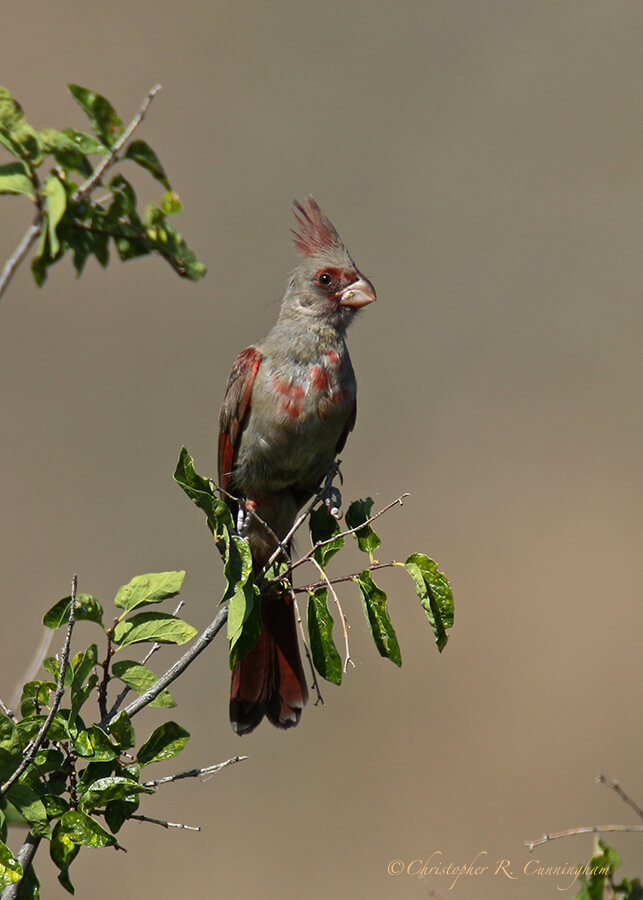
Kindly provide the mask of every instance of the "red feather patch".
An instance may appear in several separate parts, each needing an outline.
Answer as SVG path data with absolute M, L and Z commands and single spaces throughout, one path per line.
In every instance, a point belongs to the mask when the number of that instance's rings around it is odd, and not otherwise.
M 229 380 L 220 416 L 219 451 L 219 486 L 228 491 L 230 476 L 234 466 L 239 439 L 249 410 L 253 384 L 262 359 L 261 355 L 256 348 L 250 347 L 240 353 L 235 362 Z
M 328 218 L 323 214 L 318 204 L 312 197 L 308 197 L 302 204 L 295 202 L 295 215 L 298 225 L 298 229 L 292 229 L 295 247 L 305 256 L 310 256 L 326 251 L 331 248 L 343 248 L 343 244 L 335 228 Z

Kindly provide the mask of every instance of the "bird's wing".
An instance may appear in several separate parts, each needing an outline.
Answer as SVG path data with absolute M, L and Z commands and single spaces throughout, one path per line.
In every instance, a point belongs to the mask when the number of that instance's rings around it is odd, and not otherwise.
M 252 391 L 256 375 L 262 360 L 261 352 L 253 347 L 249 347 L 240 353 L 232 368 L 220 414 L 220 425 L 218 463 L 219 485 L 224 491 L 228 490 L 231 474 L 234 468 L 239 442 L 250 407 Z

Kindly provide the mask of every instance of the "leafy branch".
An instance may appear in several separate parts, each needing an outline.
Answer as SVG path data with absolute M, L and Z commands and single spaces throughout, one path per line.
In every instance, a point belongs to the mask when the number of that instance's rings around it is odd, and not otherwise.
M 89 256 L 94 255 L 103 268 L 109 263 L 109 242 L 113 241 L 119 258 L 123 261 L 156 252 L 182 277 L 198 281 L 207 271 L 167 219 L 182 210 L 179 196 L 172 189 L 167 175 L 156 153 L 145 141 L 131 139 L 161 88 L 158 84 L 149 91 L 137 113 L 126 128 L 108 100 L 100 94 L 71 83 L 68 90 L 89 118 L 93 135 L 70 128 L 36 130 L 27 121 L 21 107 L 6 88 L 0 87 L 0 142 L 15 160 L 0 167 L 0 194 L 23 195 L 34 204 L 34 220 L 0 274 L 0 298 L 17 270 L 37 242 L 38 246 L 32 264 L 32 273 L 39 287 L 45 281 L 49 267 L 59 261 L 70 251 L 76 271 L 80 275 Z M 142 214 L 138 212 L 136 195 L 130 183 L 118 172 L 106 186 L 103 180 L 109 169 L 129 159 L 148 171 L 166 189 L 160 204 L 150 204 Z M 44 177 L 39 172 L 47 160 L 54 165 Z M 92 197 L 98 187 L 105 189 L 99 198 Z M 79 184 L 76 179 L 77 174 L 85 179 Z M 94 166 L 88 157 L 97 157 Z

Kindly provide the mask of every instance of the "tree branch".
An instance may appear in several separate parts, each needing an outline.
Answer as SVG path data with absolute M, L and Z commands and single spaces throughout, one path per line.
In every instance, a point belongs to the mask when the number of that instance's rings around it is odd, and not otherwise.
M 560 838 L 573 835 L 610 832 L 643 832 L 643 825 L 600 825 L 596 826 L 585 826 L 567 829 L 563 831 L 543 835 L 541 838 L 531 841 L 526 841 L 525 846 L 531 851 L 538 846 Z
M 597 778 L 597 782 L 604 784 L 611 788 L 623 801 L 633 809 L 640 818 L 643 818 L 643 809 L 631 798 L 624 792 L 619 783 L 610 779 L 601 773 Z
M 22 240 L 11 257 L 7 260 L 0 278 L 0 298 L 2 297 L 18 267 L 29 252 L 31 248 L 38 239 L 40 235 L 42 226 L 42 213 L 39 208 L 33 222 L 25 234 Z
M 249 757 L 237 755 L 221 763 L 211 765 L 207 767 L 189 770 L 172 775 L 149 781 L 142 783 L 146 787 L 156 787 L 160 785 L 170 783 L 187 778 L 210 776 L 216 774 L 223 769 L 244 760 Z
M 150 703 L 189 666 L 198 655 L 210 644 L 227 620 L 228 612 L 227 606 L 220 609 L 214 619 L 197 638 L 185 654 L 170 667 L 163 676 L 161 676 L 155 684 L 125 708 L 125 712 L 131 718 Z M 106 718 L 100 723 L 103 728 L 111 722 L 115 716 L 115 712 L 110 712 Z
M 40 844 L 41 838 L 36 836 L 29 832 L 17 856 L 23 872 L 23 876 L 19 881 L 7 886 L 2 894 L 2 900 L 17 900 L 23 880 L 31 864 Z
M 77 590 L 77 575 L 74 575 L 72 581 L 71 598 L 67 633 L 61 657 L 58 684 L 51 703 L 49 712 L 38 733 L 26 752 L 21 763 L 0 789 L 0 796 L 4 796 L 11 787 L 31 764 L 44 740 L 55 716 L 63 696 L 65 688 L 65 676 L 69 659 L 72 633 L 75 625 L 75 613 Z
M 134 814 L 129 817 L 129 819 L 158 825 L 167 829 L 174 828 L 188 830 L 197 832 L 201 832 L 201 826 L 195 826 L 179 823 L 175 823 L 138 814 Z

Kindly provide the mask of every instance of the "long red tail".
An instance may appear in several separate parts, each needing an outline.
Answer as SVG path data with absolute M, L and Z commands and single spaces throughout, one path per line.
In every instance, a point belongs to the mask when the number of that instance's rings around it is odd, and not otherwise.
M 236 666 L 232 675 L 230 703 L 230 718 L 233 729 L 238 735 L 252 732 L 265 715 L 273 725 L 285 729 L 297 725 L 301 717 L 302 710 L 308 698 L 308 692 L 299 652 L 292 595 L 286 590 L 273 594 L 262 602 L 263 627 L 258 643 Z

